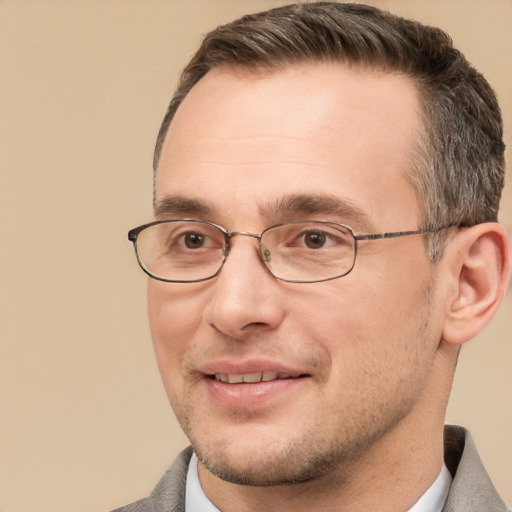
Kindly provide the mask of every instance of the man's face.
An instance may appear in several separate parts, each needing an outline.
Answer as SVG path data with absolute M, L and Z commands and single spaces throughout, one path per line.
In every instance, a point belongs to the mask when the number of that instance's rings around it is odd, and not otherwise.
M 256 239 L 236 236 L 224 267 L 215 279 L 199 283 L 177 284 L 149 280 L 148 289 L 150 323 L 159 367 L 171 404 L 202 463 L 221 478 L 238 483 L 269 484 L 308 480 L 331 470 L 341 461 L 353 462 L 397 429 L 402 419 L 421 414 L 441 331 L 433 305 L 433 267 L 427 258 L 421 235 L 403 238 L 360 242 L 354 270 L 343 278 L 318 283 L 298 284 L 275 280 L 260 260 Z M 164 145 L 156 180 L 156 218 L 197 218 L 217 223 L 232 231 L 259 233 L 271 225 L 294 220 L 330 220 L 350 225 L 356 234 L 418 229 L 419 212 L 417 197 L 403 174 L 411 167 L 412 150 L 421 128 L 415 86 L 404 77 L 329 64 L 293 66 L 283 71 L 256 74 L 240 70 L 220 69 L 209 72 L 191 91 L 175 115 Z

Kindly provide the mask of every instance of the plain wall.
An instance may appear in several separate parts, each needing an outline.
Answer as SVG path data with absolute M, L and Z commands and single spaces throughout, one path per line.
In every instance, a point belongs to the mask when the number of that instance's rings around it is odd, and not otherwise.
M 128 229 L 151 219 L 151 167 L 154 139 L 180 69 L 198 45 L 200 36 L 215 26 L 244 13 L 286 3 L 268 0 L 0 0 L 0 509 L 4 512 L 80 512 L 105 511 L 147 495 L 177 452 L 186 444 L 164 395 L 154 359 L 147 323 L 145 296 L 146 279 L 137 266 L 126 236 Z M 483 334 L 463 348 L 447 421 L 470 427 L 492 479 L 505 499 L 512 504 L 512 343 L 512 296 L 510 290 L 499 314 Z M 508 0 L 392 0 L 369 2 L 447 29 L 457 44 L 496 87 L 506 122 L 505 142 L 512 147 L 512 2 Z M 509 169 L 501 220 L 508 228 L 512 227 L 511 173 Z

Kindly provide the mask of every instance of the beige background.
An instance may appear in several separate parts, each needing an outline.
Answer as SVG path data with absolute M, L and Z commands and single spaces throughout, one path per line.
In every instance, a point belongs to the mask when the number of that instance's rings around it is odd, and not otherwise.
M 150 219 L 152 149 L 158 127 L 180 69 L 198 44 L 201 33 L 242 13 L 285 3 L 281 1 L 217 0 L 0 0 L 0 317 L 0 510 L 7 512 L 79 512 L 104 511 L 146 495 L 185 441 L 178 429 L 163 392 L 152 353 L 145 310 L 145 278 L 136 265 L 126 237 L 126 230 Z M 447 421 L 466 424 L 473 432 L 485 462 L 501 494 L 512 504 L 512 370 L 512 297 L 510 291 L 500 313 L 482 336 L 464 348 Z M 512 2 L 508 0 L 386 0 L 370 2 L 445 28 L 498 90 L 506 121 L 506 143 L 512 147 Z M 501 221 L 512 227 L 511 175 L 510 170 Z

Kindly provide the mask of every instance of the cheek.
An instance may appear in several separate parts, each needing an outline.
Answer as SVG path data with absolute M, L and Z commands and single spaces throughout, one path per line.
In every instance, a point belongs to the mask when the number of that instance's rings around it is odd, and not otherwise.
M 425 311 L 428 301 L 428 285 L 417 278 L 403 281 L 386 279 L 385 273 L 379 274 L 375 268 L 370 279 L 364 280 L 349 276 L 309 289 L 307 294 L 297 294 L 291 303 L 289 310 L 301 328 L 308 342 L 323 344 L 329 353 L 332 369 L 344 382 L 357 374 L 370 373 L 382 366 L 396 367 L 415 357 L 419 339 L 425 320 Z
M 166 283 L 153 280 L 148 281 L 148 310 L 150 329 L 157 361 L 164 380 L 169 373 L 169 367 L 180 367 L 187 352 L 193 349 L 193 341 L 200 325 L 204 308 L 201 298 L 201 294 L 196 290 L 191 290 L 195 285 L 186 284 Z M 180 370 L 177 375 L 181 374 Z
M 196 324 L 200 320 L 201 316 L 202 304 L 201 295 L 194 284 L 167 283 L 149 279 L 147 293 L 148 301 L 148 311 L 151 330 L 158 338 L 162 335 L 170 334 L 178 336 L 182 333 L 186 332 Z

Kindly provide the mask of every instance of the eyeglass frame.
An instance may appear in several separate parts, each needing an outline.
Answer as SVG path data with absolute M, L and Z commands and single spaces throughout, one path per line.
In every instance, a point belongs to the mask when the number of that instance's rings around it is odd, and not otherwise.
M 129 230 L 128 235 L 128 239 L 133 245 L 137 261 L 142 270 L 150 277 L 156 280 L 164 282 L 183 283 L 194 283 L 206 281 L 212 279 L 218 275 L 223 267 L 231 250 L 231 240 L 236 236 L 247 236 L 258 240 L 260 258 L 265 267 L 273 277 L 281 281 L 295 283 L 312 283 L 323 282 L 340 278 L 346 276 L 353 270 L 356 260 L 359 241 L 388 239 L 416 235 L 433 233 L 455 226 L 451 225 L 408 231 L 389 232 L 373 234 L 355 234 L 353 228 L 345 224 L 339 222 L 327 220 L 301 220 L 285 222 L 273 225 L 266 228 L 259 234 L 245 231 L 229 231 L 222 226 L 212 222 L 203 220 L 186 218 L 184 219 L 169 219 L 153 221 Z M 286 225 L 300 224 L 302 223 L 325 224 L 332 224 L 343 227 L 350 232 L 354 240 L 354 255 L 352 265 L 346 272 L 332 277 L 309 281 L 287 279 L 276 276 L 268 266 L 263 256 L 261 245 L 262 236 L 268 231 Z M 146 229 L 153 226 L 172 222 L 189 222 L 208 225 L 216 228 L 223 233 L 225 241 L 225 246 L 223 252 L 222 260 L 218 269 L 213 275 L 203 278 L 192 280 L 185 280 L 167 279 L 153 274 L 146 268 L 141 259 L 137 247 L 137 239 L 139 234 Z

